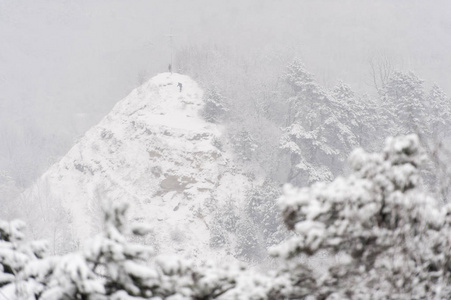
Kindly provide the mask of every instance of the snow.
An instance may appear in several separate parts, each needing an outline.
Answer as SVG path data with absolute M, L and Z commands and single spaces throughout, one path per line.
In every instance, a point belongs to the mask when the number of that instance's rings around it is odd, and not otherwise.
M 25 197 L 33 199 L 48 186 L 48 196 L 61 202 L 64 209 L 70 212 L 69 224 L 75 240 L 84 241 L 100 231 L 100 202 L 104 197 L 113 201 L 122 200 L 131 204 L 130 217 L 136 221 L 150 224 L 153 230 L 152 241 L 148 241 L 161 253 L 177 253 L 201 260 L 215 259 L 226 255 L 217 255 L 218 250 L 209 251 L 209 223 L 213 214 L 198 213 L 202 210 L 204 201 L 213 197 L 219 200 L 232 197 L 238 200 L 243 198 L 250 180 L 228 167 L 229 157 L 214 146 L 212 141 L 222 135 L 218 125 L 206 122 L 198 115 L 203 106 L 203 91 L 190 77 L 180 74 L 162 73 L 152 78 L 146 83 L 132 91 L 128 96 L 116 104 L 110 113 L 97 125 L 90 129 L 66 155 L 46 172 L 36 184 L 25 193 Z M 179 82 L 183 85 L 181 93 L 177 86 Z

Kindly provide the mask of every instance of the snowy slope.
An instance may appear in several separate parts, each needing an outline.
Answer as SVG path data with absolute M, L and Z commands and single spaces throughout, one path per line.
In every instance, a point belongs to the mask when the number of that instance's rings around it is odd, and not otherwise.
M 50 197 L 61 202 L 63 208 L 70 213 L 70 230 L 76 240 L 83 241 L 100 230 L 100 201 L 105 198 L 114 201 L 121 199 L 131 204 L 131 219 L 152 224 L 154 228 L 153 242 L 161 253 L 179 253 L 196 258 L 205 259 L 216 256 L 220 250 L 209 251 L 209 224 L 211 220 L 211 210 L 205 210 L 205 202 L 213 198 L 218 199 L 232 196 L 236 199 L 243 199 L 246 187 L 249 183 L 245 176 L 234 174 L 228 169 L 228 159 L 214 144 L 220 133 L 216 125 L 202 120 L 198 115 L 202 105 L 202 91 L 194 81 L 185 75 L 163 73 L 156 76 L 118 103 L 108 115 L 97 125 L 89 130 L 61 161 L 49 169 L 35 185 L 26 192 L 25 198 L 35 198 L 39 191 L 47 189 Z M 177 86 L 179 82 L 184 85 L 181 93 Z

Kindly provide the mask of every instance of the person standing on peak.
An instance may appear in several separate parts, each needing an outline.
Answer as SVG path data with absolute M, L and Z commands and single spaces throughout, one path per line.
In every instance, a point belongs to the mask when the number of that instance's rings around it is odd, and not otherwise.
M 172 66 L 170 63 L 168 66 L 168 70 L 172 75 Z
M 182 83 L 178 82 L 177 88 L 178 86 L 180 89 L 180 93 L 182 90 Z

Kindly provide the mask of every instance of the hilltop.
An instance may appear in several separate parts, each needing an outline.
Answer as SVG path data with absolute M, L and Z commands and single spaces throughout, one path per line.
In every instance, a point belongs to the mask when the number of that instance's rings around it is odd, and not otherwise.
M 243 201 L 246 191 L 251 183 L 247 177 L 240 174 L 233 165 L 230 155 L 221 150 L 219 139 L 222 132 L 217 125 L 205 121 L 198 115 L 203 106 L 203 91 L 190 77 L 178 74 L 163 73 L 154 77 L 117 103 L 109 114 L 98 124 L 90 129 L 59 162 L 54 165 L 23 195 L 22 200 L 27 202 L 27 216 L 35 238 L 53 236 L 55 253 L 69 248 L 68 241 L 75 241 L 75 247 L 81 247 L 83 241 L 100 231 L 101 200 L 124 201 L 131 204 L 130 218 L 136 221 L 151 224 L 154 229 L 152 238 L 143 242 L 152 244 L 160 253 L 178 253 L 202 260 L 217 256 L 218 252 L 230 254 L 230 250 L 219 247 L 211 248 L 211 222 L 216 210 L 232 198 L 235 202 Z M 39 231 L 40 218 L 33 218 L 37 209 L 44 218 L 44 223 L 54 227 L 46 233 Z M 182 83 L 182 90 L 177 86 Z

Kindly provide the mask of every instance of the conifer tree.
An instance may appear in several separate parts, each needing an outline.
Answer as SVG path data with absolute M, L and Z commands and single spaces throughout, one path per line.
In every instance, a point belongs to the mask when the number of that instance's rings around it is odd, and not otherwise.
M 201 113 L 204 119 L 208 121 L 208 122 L 217 123 L 221 122 L 228 110 L 226 106 L 225 96 L 224 96 L 219 92 L 219 88 L 213 87 L 206 90 L 203 98 L 204 102 L 204 107 Z
M 285 225 L 298 234 L 282 245 L 274 249 L 274 255 L 286 258 L 288 263 L 278 276 L 288 278 L 276 291 L 281 291 L 285 297 L 302 298 L 308 294 L 318 299 L 448 299 L 451 295 L 451 238 L 451 213 L 450 206 L 440 207 L 435 200 L 423 193 L 419 168 L 425 157 L 416 136 L 412 135 L 404 137 L 388 139 L 384 151 L 380 153 L 367 153 L 362 150 L 355 150 L 349 159 L 353 172 L 348 178 L 338 178 L 331 183 L 318 183 L 309 188 L 300 189 L 288 187 L 280 201 Z M 328 251 L 334 255 L 338 255 L 342 258 L 331 264 L 326 273 L 319 276 L 309 271 L 304 264 L 298 265 L 295 258 L 302 254 L 312 256 L 321 251 Z
M 414 133 L 423 134 L 430 134 L 427 124 L 426 107 L 426 98 L 422 80 L 418 78 L 413 72 L 404 73 L 396 70 L 391 76 L 383 89 L 382 105 L 385 109 L 384 112 L 388 114 L 387 121 L 392 122 L 390 135 L 394 136 Z
M 434 84 L 426 97 L 427 117 L 428 131 L 432 134 L 432 138 L 440 141 L 447 136 L 447 132 L 451 125 L 451 101 L 444 92 L 438 85 Z
M 342 170 L 342 163 L 353 148 L 358 145 L 358 140 L 351 127 L 352 121 L 346 118 L 351 112 L 344 98 L 335 98 L 320 87 L 314 80 L 313 76 L 306 71 L 302 63 L 297 59 L 288 67 L 287 74 L 283 77 L 292 90 L 292 96 L 288 100 L 288 113 L 287 124 L 284 128 L 280 146 L 283 151 L 289 155 L 291 165 L 287 181 L 300 185 L 310 184 L 319 181 L 329 181 Z
M 348 85 L 340 81 L 333 89 L 331 92 L 332 99 L 335 99 L 336 104 L 335 108 L 339 113 L 339 117 L 341 122 L 348 125 L 355 135 L 358 145 L 368 147 L 378 146 L 384 141 L 377 137 L 385 135 L 378 133 L 380 120 L 379 105 L 371 98 L 366 95 L 360 96 L 355 93 Z
M 8 222 L 0 220 L 0 290 L 6 291 L 18 299 L 26 298 L 32 295 L 40 295 L 44 289 L 43 282 L 38 278 L 40 274 L 45 276 L 50 273 L 53 266 L 51 262 L 42 263 L 48 251 L 48 243 L 41 241 L 37 241 L 27 242 L 24 235 L 25 223 L 19 220 L 15 220 Z
M 130 235 L 141 236 L 145 235 L 150 231 L 147 227 L 139 225 L 128 226 L 126 220 L 127 204 L 123 202 L 119 203 L 112 203 L 106 200 L 104 203 L 104 230 L 102 234 L 94 239 L 85 253 L 86 260 L 90 268 L 96 275 L 104 278 L 105 295 L 113 297 L 117 294 L 125 293 L 131 297 L 149 297 L 153 295 L 152 291 L 157 281 L 157 275 L 155 271 L 146 267 L 146 263 L 153 253 L 151 247 L 132 243 L 127 241 L 126 236 Z

